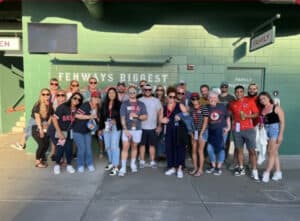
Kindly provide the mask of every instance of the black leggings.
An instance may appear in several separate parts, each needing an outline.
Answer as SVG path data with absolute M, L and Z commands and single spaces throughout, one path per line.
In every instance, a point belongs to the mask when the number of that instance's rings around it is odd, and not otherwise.
M 40 137 L 40 134 L 36 126 L 33 126 L 32 129 L 32 135 L 35 141 L 37 142 L 38 146 L 38 147 L 36 151 L 36 160 L 46 160 L 46 153 L 48 149 L 49 145 L 49 137 L 45 132 L 43 138 Z

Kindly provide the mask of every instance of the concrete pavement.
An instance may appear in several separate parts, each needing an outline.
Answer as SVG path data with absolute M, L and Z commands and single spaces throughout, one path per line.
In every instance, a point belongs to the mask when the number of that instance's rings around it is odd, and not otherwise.
M 64 171 L 59 175 L 54 175 L 51 166 L 45 169 L 38 169 L 34 167 L 34 155 L 29 155 L 24 152 L 10 148 L 9 145 L 19 140 L 20 134 L 6 134 L 0 136 L 0 221 L 51 221 L 55 220 L 74 221 L 92 221 L 96 220 L 129 221 L 184 220 L 188 221 L 209 220 L 276 220 L 299 220 L 300 214 L 300 162 L 297 157 L 282 157 L 284 180 L 280 182 L 271 182 L 267 184 L 252 182 L 248 176 L 234 177 L 230 171 L 224 169 L 221 176 L 206 174 L 201 177 L 193 177 L 186 174 L 183 179 L 178 179 L 174 176 L 168 177 L 164 175 L 164 169 L 163 165 L 156 169 L 146 168 L 141 170 L 136 174 L 129 173 L 124 177 L 111 177 L 102 170 L 106 163 L 105 159 L 95 159 L 96 171 L 92 173 L 86 172 L 82 174 L 76 173 L 72 175 L 68 174 Z

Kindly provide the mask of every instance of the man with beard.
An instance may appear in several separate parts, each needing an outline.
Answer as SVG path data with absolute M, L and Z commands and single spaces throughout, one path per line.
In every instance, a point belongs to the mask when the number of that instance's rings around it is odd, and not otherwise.
M 248 96 L 246 98 L 250 100 L 256 104 L 257 104 L 258 92 L 258 85 L 255 83 L 250 83 L 248 87 Z M 253 121 L 254 126 L 258 125 L 258 118 L 254 118 Z
M 128 93 L 127 95 L 126 92 L 126 86 L 125 82 L 118 82 L 117 87 L 118 98 L 120 102 L 122 102 L 129 99 Z
M 218 95 L 219 101 L 221 103 L 225 105 L 226 109 L 228 108 L 229 103 L 235 99 L 235 97 L 228 92 L 229 86 L 228 82 L 222 82 L 220 86 L 221 94 Z M 230 135 L 231 131 L 228 131 L 227 138 L 225 144 L 225 159 L 227 159 L 230 145 Z M 236 154 L 235 153 L 237 159 L 237 152 Z

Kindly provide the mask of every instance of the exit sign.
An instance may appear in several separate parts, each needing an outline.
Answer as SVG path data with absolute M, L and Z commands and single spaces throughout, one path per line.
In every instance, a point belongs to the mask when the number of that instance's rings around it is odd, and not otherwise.
M 16 50 L 20 50 L 20 38 L 16 37 L 0 37 L 0 51 Z

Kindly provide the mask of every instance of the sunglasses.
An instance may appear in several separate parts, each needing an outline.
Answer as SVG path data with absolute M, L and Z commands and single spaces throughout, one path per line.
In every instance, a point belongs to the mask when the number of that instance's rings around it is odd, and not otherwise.
M 50 85 L 58 86 L 58 83 L 50 83 Z
M 97 82 L 96 81 L 93 81 L 89 82 L 89 84 L 97 84 Z
M 140 85 L 141 88 L 145 86 L 146 85 Z
M 181 92 L 177 92 L 178 95 L 184 95 L 186 93 Z
M 129 91 L 129 94 L 136 94 L 136 92 L 134 91 Z
M 148 91 L 149 92 L 153 90 L 151 89 L 144 89 L 144 91 Z
M 228 88 L 228 86 L 221 86 L 221 88 Z
M 60 97 L 65 97 L 65 94 L 58 94 L 55 96 Z
M 75 87 L 79 87 L 79 84 L 73 84 L 70 86 Z
M 81 101 L 81 98 L 77 97 L 73 97 L 72 99 L 76 101 L 80 101 L 79 102 Z
M 168 98 L 173 99 L 175 99 L 175 96 L 168 96 Z
M 50 94 L 48 93 L 42 93 L 42 96 L 50 96 Z
M 199 100 L 199 98 L 195 97 L 191 98 L 192 102 L 193 101 Z

